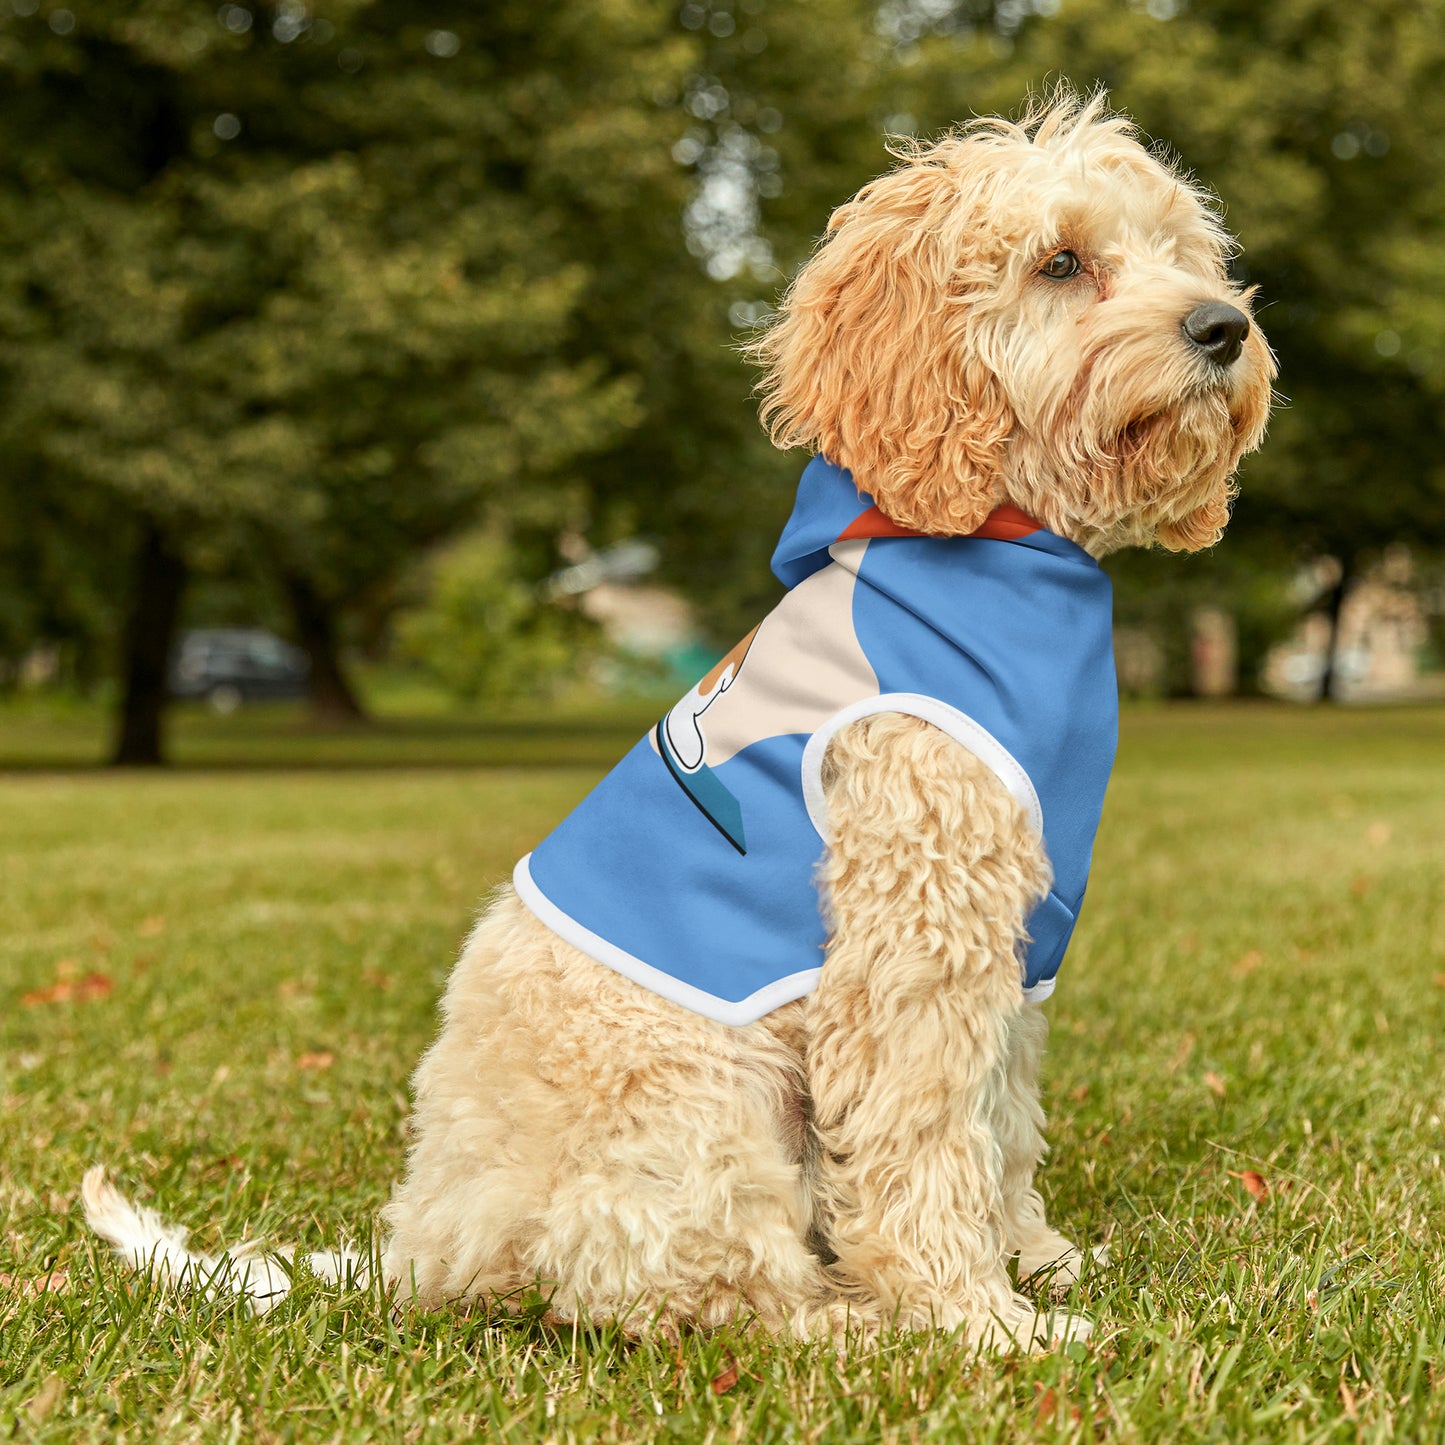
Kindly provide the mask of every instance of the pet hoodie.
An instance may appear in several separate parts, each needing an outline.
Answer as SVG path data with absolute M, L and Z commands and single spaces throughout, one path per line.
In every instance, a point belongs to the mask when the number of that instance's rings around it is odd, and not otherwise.
M 1118 731 L 1110 581 L 1086 551 L 1006 506 L 969 537 L 929 537 L 889 523 L 845 471 L 818 457 L 809 464 L 771 565 L 789 591 L 758 627 L 711 670 L 514 871 L 515 891 L 541 921 L 585 953 L 680 1005 L 726 1024 L 744 1025 L 813 990 L 822 970 L 827 931 L 813 877 L 828 837 L 821 769 L 828 741 L 843 725 L 878 711 L 912 714 L 944 730 L 991 767 L 1040 831 L 1053 869 L 1053 889 L 1031 914 L 1021 978 L 1026 997 L 1049 995 L 1081 904 Z

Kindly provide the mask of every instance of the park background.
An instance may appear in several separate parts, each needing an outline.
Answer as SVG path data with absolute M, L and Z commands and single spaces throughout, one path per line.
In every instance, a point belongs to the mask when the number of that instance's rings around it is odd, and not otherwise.
M 757 427 L 751 373 L 737 353 L 842 200 L 887 164 L 886 135 L 929 135 L 974 113 L 1017 111 L 1025 94 L 1065 77 L 1086 91 L 1100 85 L 1219 195 L 1245 249 L 1234 265 L 1280 358 L 1282 404 L 1267 449 L 1247 462 L 1228 545 L 1199 558 L 1128 554 L 1113 559 L 1125 690 L 1145 694 L 1421 695 L 1445 690 L 1445 248 L 1445 43 L 1438 6 L 1417 0 L 1251 4 L 1102 0 L 726 0 L 494 3 L 446 11 L 401 3 L 214 7 L 182 0 L 67 6 L 3 0 L 0 29 L 0 686 L 6 697 L 84 699 L 111 718 L 90 754 L 146 764 L 164 755 L 165 672 L 184 628 L 265 626 L 305 651 L 315 716 L 338 722 L 417 704 L 471 707 L 595 690 L 673 689 L 750 627 L 776 593 L 766 565 L 803 459 L 773 452 Z
M 1445 1035 L 1445 423 L 1445 5 L 1438 0 L 505 0 L 470 4 L 0 0 L 0 1435 L 60 1439 L 1015 1439 L 1438 1439 L 1445 1430 L 1441 1040 Z M 169 1303 L 94 1251 L 73 1213 L 80 1171 L 99 1158 L 212 1247 L 245 1231 L 313 1243 L 367 1232 L 405 1150 L 406 1075 L 434 1027 L 434 1003 L 478 899 L 776 593 L 766 563 L 803 461 L 767 446 L 739 352 L 841 200 L 888 164 L 887 135 L 928 135 L 1063 80 L 1110 96 L 1220 197 L 1280 370 L 1281 402 L 1223 543 L 1208 555 L 1111 558 L 1126 712 L 1090 899 L 1058 998 L 1046 1089 L 1055 1149 L 1044 1190 L 1066 1231 L 1113 1245 L 1074 1303 L 1101 1321 L 1095 1346 L 999 1369 L 946 1340 L 905 1342 L 858 1361 L 727 1333 L 673 1350 L 458 1314 L 399 1320 L 367 1290 L 327 1293 L 308 1280 L 262 1325 L 222 1302 Z M 306 657 L 306 697 L 168 699 L 183 636 L 262 628 Z

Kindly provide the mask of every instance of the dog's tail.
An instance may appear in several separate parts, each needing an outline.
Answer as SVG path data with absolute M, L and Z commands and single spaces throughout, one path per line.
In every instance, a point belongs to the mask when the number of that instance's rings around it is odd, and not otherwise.
M 187 1246 L 188 1230 L 165 1222 L 154 1210 L 132 1204 L 108 1181 L 104 1165 L 95 1165 L 83 1177 L 81 1194 L 86 1223 L 133 1268 L 173 1284 L 201 1290 L 207 1299 L 227 1295 L 244 1298 L 252 1312 L 263 1315 L 283 1299 L 291 1288 L 295 1250 L 287 1247 L 265 1252 L 256 1242 L 230 1248 L 215 1256 L 192 1252 Z M 305 1255 L 310 1271 L 331 1284 L 366 1285 L 370 1276 L 370 1260 L 349 1247 Z

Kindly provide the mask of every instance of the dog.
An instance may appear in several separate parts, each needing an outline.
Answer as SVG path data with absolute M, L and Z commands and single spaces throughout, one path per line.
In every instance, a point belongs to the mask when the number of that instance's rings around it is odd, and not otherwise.
M 480 916 L 445 991 L 440 1034 L 417 1068 L 408 1169 L 387 1207 L 381 1269 L 398 1296 L 421 1304 L 510 1301 L 541 1287 L 554 1319 L 606 1321 L 663 1337 L 737 1321 L 777 1334 L 841 1341 L 894 1328 L 959 1328 L 975 1348 L 1040 1348 L 1088 1335 L 1089 1320 L 1036 1306 L 1009 1277 L 1074 1281 L 1085 1256 L 1048 1223 L 1034 1177 L 1045 1147 L 1037 1077 L 1047 1029 L 1042 1011 L 1080 905 L 1116 736 L 1108 584 L 1097 559 L 1127 544 L 1191 551 L 1215 544 L 1228 520 L 1236 466 L 1264 437 L 1276 364 L 1227 265 L 1233 248 L 1214 203 L 1105 104 L 1062 91 L 1033 104 L 1020 122 L 986 118 L 894 152 L 899 163 L 841 207 L 751 351 L 763 370 L 762 415 L 776 445 L 814 452 L 774 563 L 788 596 L 526 860 Z M 220 1272 L 150 1213 L 132 1209 L 96 1169 L 85 1181 L 89 1222 L 136 1264 L 158 1251 L 163 1273 Z M 228 1259 L 227 1267 L 259 1308 L 285 1288 L 273 1267 Z

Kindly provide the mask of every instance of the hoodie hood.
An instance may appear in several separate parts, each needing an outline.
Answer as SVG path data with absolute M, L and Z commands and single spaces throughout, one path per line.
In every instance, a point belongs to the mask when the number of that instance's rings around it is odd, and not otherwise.
M 884 516 L 871 496 L 859 487 L 850 471 L 833 464 L 820 454 L 811 460 L 801 476 L 793 509 L 770 562 L 773 573 L 787 587 L 791 589 L 832 561 L 829 550 L 836 542 L 877 537 L 924 538 L 928 535 L 900 526 Z M 1097 563 L 1078 545 L 1047 530 L 1017 507 L 1003 506 L 996 509 L 972 537 L 1023 543 L 1097 567 Z M 931 537 L 933 542 L 968 539 Z

